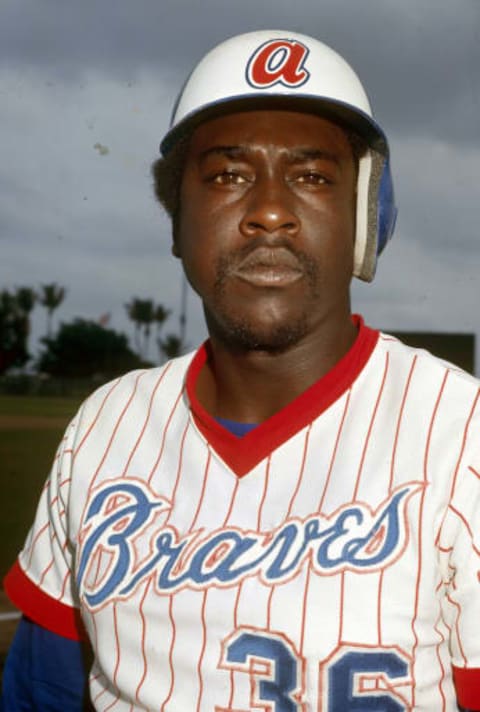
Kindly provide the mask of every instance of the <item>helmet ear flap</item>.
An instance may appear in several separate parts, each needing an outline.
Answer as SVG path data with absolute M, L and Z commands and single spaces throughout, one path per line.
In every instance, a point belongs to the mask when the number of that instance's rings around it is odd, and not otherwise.
M 369 282 L 373 280 L 376 270 L 377 258 L 392 235 L 395 225 L 397 211 L 394 200 L 393 185 L 388 157 L 373 149 L 369 149 L 359 160 L 357 187 L 356 234 L 355 242 L 353 275 L 361 280 Z

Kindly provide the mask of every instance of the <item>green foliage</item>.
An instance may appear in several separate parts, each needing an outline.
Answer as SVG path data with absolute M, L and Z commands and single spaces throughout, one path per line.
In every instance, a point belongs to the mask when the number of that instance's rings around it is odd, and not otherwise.
M 27 343 L 30 327 L 29 315 L 35 303 L 35 292 L 27 287 L 22 287 L 13 292 L 4 289 L 0 293 L 0 375 L 12 367 L 19 367 L 24 365 L 29 359 Z
M 46 308 L 47 312 L 47 338 L 51 336 L 52 326 L 52 320 L 53 312 L 58 308 L 65 298 L 66 292 L 65 288 L 54 283 L 41 285 L 39 297 L 40 304 Z
M 47 337 L 43 339 L 45 347 L 38 360 L 37 366 L 40 371 L 57 377 L 74 378 L 83 378 L 97 374 L 101 374 L 104 378 L 111 378 L 127 371 L 147 365 L 129 348 L 126 335 L 102 327 L 98 323 L 78 318 L 71 323 L 63 323 L 54 337 Z
M 174 334 L 168 334 L 164 339 L 160 341 L 159 345 L 166 359 L 170 359 L 175 358 L 181 355 L 183 351 L 183 345 L 180 338 Z
M 134 341 L 137 352 L 143 359 L 147 358 L 148 354 L 152 324 L 156 323 L 156 338 L 161 353 L 161 331 L 165 322 L 168 318 L 170 314 L 170 310 L 166 309 L 162 304 L 155 305 L 153 300 L 134 297 L 125 307 L 128 315 L 135 327 L 135 332 Z

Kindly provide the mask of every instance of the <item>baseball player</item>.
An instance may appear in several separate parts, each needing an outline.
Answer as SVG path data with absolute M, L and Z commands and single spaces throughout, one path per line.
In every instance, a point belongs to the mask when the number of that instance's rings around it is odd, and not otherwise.
M 386 136 L 373 118 L 367 96 L 356 74 L 338 54 L 314 38 L 286 31 L 260 31 L 237 36 L 216 47 L 197 65 L 183 88 L 153 171 L 156 193 L 173 221 L 173 252 L 202 300 L 210 339 L 196 351 L 157 368 L 136 371 L 100 388 L 85 402 L 65 432 L 24 547 L 5 582 L 6 592 L 24 613 L 4 672 L 4 709 L 82 710 L 82 687 L 87 673 L 90 703 L 97 711 L 226 712 L 383 712 L 480 710 L 480 383 L 454 367 L 367 326 L 359 315 L 351 315 L 349 291 L 352 275 L 369 282 L 374 276 L 377 258 L 391 236 L 396 214 Z M 80 640 L 88 641 L 94 659 L 86 674 L 82 662 Z

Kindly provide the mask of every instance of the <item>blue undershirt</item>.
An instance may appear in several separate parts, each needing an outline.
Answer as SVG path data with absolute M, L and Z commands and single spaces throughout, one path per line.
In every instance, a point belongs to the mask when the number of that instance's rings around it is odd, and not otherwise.
M 230 432 L 238 437 L 242 437 L 256 427 L 257 427 L 257 424 L 247 423 L 242 423 L 230 420 L 223 418 L 216 418 L 217 422 L 227 429 Z

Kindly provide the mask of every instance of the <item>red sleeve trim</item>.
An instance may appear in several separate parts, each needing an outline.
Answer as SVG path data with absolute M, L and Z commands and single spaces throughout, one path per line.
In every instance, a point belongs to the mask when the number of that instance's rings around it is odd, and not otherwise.
M 78 609 L 66 605 L 46 594 L 31 581 L 22 569 L 17 560 L 4 579 L 4 589 L 13 604 L 17 607 L 29 618 L 39 625 L 55 633 L 73 640 L 84 640 L 87 636 Z
M 453 672 L 453 678 L 459 705 L 465 708 L 475 710 L 480 710 L 480 668 L 459 668 L 452 666 Z

